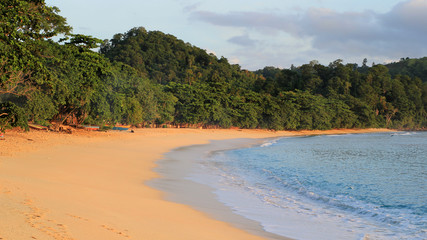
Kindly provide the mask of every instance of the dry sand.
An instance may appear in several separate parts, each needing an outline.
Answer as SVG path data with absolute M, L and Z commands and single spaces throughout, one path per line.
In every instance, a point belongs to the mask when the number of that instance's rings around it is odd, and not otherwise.
M 227 223 L 212 219 L 205 214 L 188 206 L 164 200 L 164 194 L 145 185 L 146 181 L 159 176 L 151 170 L 156 166 L 155 161 L 161 158 L 163 154 L 175 148 L 188 145 L 205 144 L 212 140 L 243 138 L 265 138 L 294 135 L 355 133 L 389 131 L 384 129 L 279 132 L 259 130 L 211 130 L 189 129 L 140 129 L 133 134 L 126 132 L 92 132 L 78 131 L 71 135 L 65 134 L 32 131 L 27 133 L 16 131 L 7 131 L 5 140 L 0 141 L 0 240 L 53 239 L 111 240 L 118 239 L 216 239 L 264 239 L 261 237 L 252 235 Z

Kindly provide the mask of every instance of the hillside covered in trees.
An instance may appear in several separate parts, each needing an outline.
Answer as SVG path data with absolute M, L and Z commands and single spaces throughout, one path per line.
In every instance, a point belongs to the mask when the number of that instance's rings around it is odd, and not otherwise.
M 389 70 L 390 73 L 393 77 L 399 75 L 406 75 L 411 77 L 412 78 L 416 77 L 420 78 L 423 82 L 427 82 L 427 57 L 417 59 L 401 58 L 399 62 L 394 62 L 386 65 Z
M 89 36 L 73 34 L 57 8 L 45 6 L 44 1 L 5 0 L 1 2 L 0 35 L 0 130 L 15 126 L 26 127 L 28 122 L 47 125 L 52 121 L 71 124 L 113 125 L 117 123 L 144 126 L 178 125 L 182 126 L 259 128 L 276 129 L 280 130 L 383 127 L 421 129 L 427 127 L 427 108 L 426 59 L 403 59 L 399 62 L 387 65 L 361 66 L 354 64 L 344 64 L 341 59 L 324 66 L 315 61 L 288 69 L 269 67 L 254 72 L 242 70 L 240 66 L 231 64 L 223 57 L 219 58 L 173 36 L 157 31 L 148 31 L 141 27 L 132 29 L 125 33 L 113 35 L 112 39 L 103 41 Z M 62 36 L 60 41 L 52 41 L 53 36 Z M 99 48 L 99 52 L 92 51 Z

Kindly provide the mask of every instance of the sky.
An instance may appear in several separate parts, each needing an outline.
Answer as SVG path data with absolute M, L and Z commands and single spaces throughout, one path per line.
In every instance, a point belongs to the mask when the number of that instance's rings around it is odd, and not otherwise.
M 239 64 L 243 69 L 256 70 L 269 66 L 288 68 L 292 65 L 299 66 L 315 59 L 325 66 L 338 59 L 342 59 L 345 63 L 357 63 L 361 65 L 364 58 L 368 58 L 368 63 L 385 63 L 397 61 L 401 58 L 417 58 L 427 56 L 427 0 L 254 0 L 90 0 L 45 0 L 47 6 L 56 6 L 61 10 L 60 15 L 66 17 L 69 25 L 73 27 L 73 33 L 90 35 L 102 39 L 111 39 L 116 33 L 124 33 L 135 27 L 143 27 L 150 31 L 156 30 L 173 35 L 182 40 L 216 55 L 227 58 L 231 64 Z

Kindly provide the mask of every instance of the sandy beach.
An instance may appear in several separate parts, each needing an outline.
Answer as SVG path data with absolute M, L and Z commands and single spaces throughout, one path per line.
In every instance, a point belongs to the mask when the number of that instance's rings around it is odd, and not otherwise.
M 53 239 L 185 239 L 266 239 L 263 237 L 254 235 L 225 222 L 216 220 L 205 213 L 195 210 L 193 207 L 165 200 L 165 194 L 147 186 L 146 182 L 159 176 L 153 169 L 164 154 L 176 148 L 198 144 L 207 144 L 211 140 L 219 140 L 249 138 L 254 139 L 301 135 L 359 133 L 392 131 L 385 129 L 342 130 L 288 132 L 284 131 L 250 130 L 161 129 L 137 129 L 135 133 L 123 132 L 95 132 L 77 131 L 72 134 L 55 133 L 38 131 L 25 132 L 9 131 L 0 143 L 0 240 Z

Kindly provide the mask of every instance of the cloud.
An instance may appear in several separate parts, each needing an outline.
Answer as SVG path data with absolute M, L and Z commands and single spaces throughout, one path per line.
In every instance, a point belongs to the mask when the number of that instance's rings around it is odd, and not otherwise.
M 258 42 L 257 41 L 252 39 L 247 35 L 240 35 L 242 36 L 237 36 L 233 37 L 228 40 L 229 42 L 242 46 L 249 47 L 256 46 L 254 45 Z
M 426 26 L 427 18 L 427 0 L 413 0 L 397 4 L 391 11 L 383 16 L 382 19 L 384 21 L 384 25 L 388 26 L 390 28 L 394 28 L 400 30 L 404 29 L 409 32 L 417 32 L 425 34 L 427 33 L 427 24 Z
M 237 28 L 241 31 L 248 32 L 253 36 L 258 33 L 258 40 L 251 39 L 246 35 L 234 37 L 227 41 L 244 46 L 250 47 L 258 41 L 268 41 L 268 37 L 273 41 L 278 41 L 278 35 L 285 35 L 294 41 L 310 39 L 311 43 L 311 50 L 306 49 L 306 53 L 315 52 L 320 56 L 324 55 L 337 56 L 344 59 L 354 57 L 362 58 L 371 56 L 377 58 L 390 59 L 411 56 L 418 56 L 427 53 L 427 13 L 427 0 L 408 0 L 397 4 L 387 13 L 379 13 L 367 10 L 358 12 L 354 11 L 342 12 L 324 8 L 310 8 L 294 14 L 279 13 L 238 11 L 223 13 L 196 10 L 190 14 L 193 19 L 214 25 L 224 27 Z
M 206 51 L 208 54 L 212 54 L 216 56 L 217 56 L 217 53 L 215 51 L 208 49 L 206 49 Z
M 183 9 L 184 12 L 191 12 L 197 10 L 201 4 L 200 2 L 195 2 L 197 3 L 188 4 L 190 5 L 185 5 Z M 184 4 L 186 4 L 185 2 Z
M 228 59 L 231 64 L 240 64 L 240 59 L 237 57 L 230 57 L 232 58 Z
M 273 33 L 279 30 L 284 30 L 294 28 L 289 24 L 292 24 L 291 20 L 291 16 L 281 15 L 273 15 L 269 13 L 257 12 L 240 12 L 218 13 L 207 11 L 194 11 L 191 16 L 194 20 L 195 19 L 219 26 L 233 27 L 237 27 L 265 32 Z
M 427 40 L 427 26 L 423 23 L 427 23 L 427 0 L 412 0 L 397 4 L 392 10 L 385 14 L 379 14 L 371 11 L 359 12 L 350 12 L 340 13 L 332 11 L 326 11 L 322 9 L 312 9 L 298 22 L 305 27 L 303 34 L 314 37 L 313 46 L 317 47 L 330 51 L 338 50 L 339 51 L 350 51 L 355 50 L 367 53 L 376 53 L 382 55 L 386 55 L 396 53 L 402 54 L 406 53 L 413 54 L 421 51 L 426 52 L 427 48 L 425 44 Z

